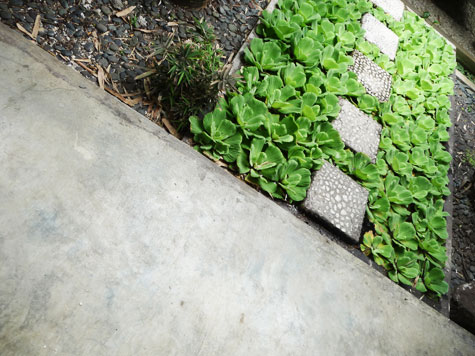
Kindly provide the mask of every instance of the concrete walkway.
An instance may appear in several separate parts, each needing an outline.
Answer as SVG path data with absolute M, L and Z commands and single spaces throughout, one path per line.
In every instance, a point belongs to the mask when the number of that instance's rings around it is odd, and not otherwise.
M 19 35 L 0 25 L 0 355 L 307 355 L 471 355 L 475 349 L 475 337 L 445 318 L 278 206 L 89 82 Z

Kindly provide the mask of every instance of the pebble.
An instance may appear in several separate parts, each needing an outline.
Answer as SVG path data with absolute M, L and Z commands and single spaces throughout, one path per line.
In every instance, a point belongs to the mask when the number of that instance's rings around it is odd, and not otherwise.
M 114 51 L 118 51 L 119 49 L 119 47 L 113 42 L 112 42 L 109 47 L 110 49 Z
M 119 58 L 115 56 L 111 55 L 112 56 L 108 56 L 108 58 L 109 62 L 116 63 L 120 62 L 119 61 Z
M 64 56 L 71 57 L 73 53 L 72 52 L 72 51 L 64 49 L 62 50 L 61 51 L 61 52 Z
M 1 11 L 0 13 L 0 17 L 5 20 L 9 20 L 12 19 L 12 14 L 8 11 Z
M 105 15 L 110 16 L 112 13 L 111 9 L 108 7 L 104 5 L 102 7 L 101 5 L 101 10 Z
M 107 27 L 103 24 L 102 23 L 98 23 L 96 26 L 96 27 L 99 31 L 103 33 L 107 31 Z
M 21 0 L 10 0 L 9 2 L 10 6 L 23 6 L 23 1 Z
M 122 10 L 124 7 L 124 6 L 121 0 L 112 0 L 111 2 L 113 7 L 118 10 Z
M 105 68 L 106 67 L 107 67 L 109 63 L 108 63 L 107 59 L 103 58 L 102 58 L 98 60 L 98 62 L 101 66 Z
M 89 52 L 93 50 L 94 46 L 93 43 L 89 42 L 87 42 L 84 46 L 85 50 Z

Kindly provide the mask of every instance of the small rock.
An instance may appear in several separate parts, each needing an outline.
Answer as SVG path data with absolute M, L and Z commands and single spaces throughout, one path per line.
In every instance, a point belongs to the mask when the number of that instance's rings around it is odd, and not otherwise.
M 119 49 L 119 47 L 113 42 L 111 43 L 109 48 L 114 51 L 118 51 Z
M 107 31 L 107 27 L 103 24 L 99 23 L 96 26 L 96 27 L 99 31 L 103 33 Z
M 106 68 L 107 67 L 109 63 L 108 63 L 107 59 L 103 58 L 102 58 L 98 60 L 98 63 L 104 68 Z
M 122 10 L 124 7 L 124 6 L 121 0 L 112 0 L 111 2 L 113 7 L 118 10 Z
M 62 51 L 61 49 L 61 54 L 67 57 L 71 57 L 73 55 L 72 51 L 64 49 Z
M 120 62 L 119 61 L 119 58 L 115 56 L 108 56 L 108 58 L 109 62 L 116 63 Z
M 0 17 L 5 20 L 9 20 L 12 19 L 12 14 L 8 11 L 1 11 L 0 13 Z
M 93 50 L 94 46 L 93 47 L 93 43 L 89 42 L 84 45 L 84 49 L 89 52 Z
M 104 5 L 102 7 L 101 5 L 101 10 L 105 15 L 110 16 L 112 13 L 111 9 L 108 7 Z
M 23 1 L 21 0 L 10 0 L 9 2 L 10 6 L 23 6 Z

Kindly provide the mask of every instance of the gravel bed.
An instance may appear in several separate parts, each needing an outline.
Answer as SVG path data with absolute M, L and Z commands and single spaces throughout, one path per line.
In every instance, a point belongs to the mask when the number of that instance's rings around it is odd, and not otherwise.
M 461 81 L 457 79 L 455 85 L 456 115 L 455 129 L 454 162 L 453 231 L 453 246 L 451 282 L 453 288 L 459 285 L 475 279 L 475 93 Z
M 42 0 L 28 1 L 24 0 L 0 0 L 0 21 L 16 29 L 21 25 L 27 32 L 32 33 L 37 15 L 41 16 L 41 25 L 35 40 L 44 49 L 78 70 L 87 78 L 97 81 L 99 66 L 104 70 L 106 80 L 105 85 L 110 90 L 119 94 L 119 98 L 135 108 L 140 114 L 151 114 L 152 102 L 145 96 L 143 81 L 133 79 L 146 71 L 150 64 L 147 59 L 154 49 L 163 46 L 171 33 L 175 33 L 175 41 L 188 39 L 195 18 L 204 18 L 214 29 L 218 45 L 225 54 L 223 61 L 231 60 L 257 22 L 262 9 L 266 7 L 268 0 L 244 0 L 233 2 L 222 0 L 212 0 L 206 8 L 197 10 L 185 9 L 164 0 Z M 116 15 L 132 6 L 136 6 L 130 14 L 121 17 Z

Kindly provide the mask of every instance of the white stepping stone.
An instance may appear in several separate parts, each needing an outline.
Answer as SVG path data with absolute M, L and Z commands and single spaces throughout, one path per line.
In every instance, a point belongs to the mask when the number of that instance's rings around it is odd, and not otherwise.
M 307 196 L 301 206 L 310 214 L 322 220 L 331 227 L 340 231 L 355 244 L 359 242 L 363 221 L 365 214 L 368 195 L 368 191 L 340 170 L 328 162 L 324 162 L 322 168 L 318 171 L 314 173 L 311 185 L 307 192 Z
M 370 0 L 371 2 L 382 9 L 388 14 L 392 16 L 395 20 L 399 21 L 402 19 L 404 10 L 405 7 L 403 2 L 399 0 Z
M 397 52 L 399 40 L 398 36 L 384 24 L 372 15 L 368 13 L 362 17 L 362 27 L 365 31 L 364 37 L 367 41 L 372 43 L 376 45 L 380 49 L 382 53 L 386 54 L 392 60 L 394 60 Z
M 357 76 L 359 81 L 365 88 L 368 94 L 376 97 L 379 101 L 383 102 L 389 99 L 391 91 L 392 79 L 391 75 L 380 67 L 370 59 L 357 50 L 355 50 L 352 57 L 354 61 L 353 65 L 348 67 L 348 70 L 353 71 Z
M 360 110 L 346 99 L 340 98 L 339 102 L 341 109 L 339 115 L 335 120 L 331 122 L 332 126 L 338 131 L 343 142 L 354 151 L 366 154 L 374 164 L 377 155 L 380 139 L 380 135 L 382 128 L 380 124 L 372 118 Z

